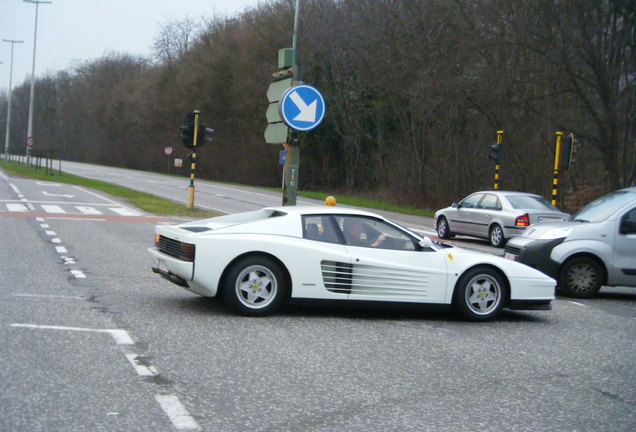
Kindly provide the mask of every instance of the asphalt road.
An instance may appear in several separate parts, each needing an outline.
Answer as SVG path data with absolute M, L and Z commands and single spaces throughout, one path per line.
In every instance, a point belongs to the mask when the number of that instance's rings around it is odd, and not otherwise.
M 461 322 L 450 314 L 400 308 L 366 308 L 294 303 L 268 319 L 233 316 L 220 301 L 196 297 L 150 272 L 151 260 L 145 249 L 152 245 L 154 224 L 170 222 L 144 214 L 102 194 L 72 186 L 0 176 L 0 336 L 3 342 L 0 349 L 0 431 L 171 431 L 176 430 L 243 431 L 631 431 L 636 429 L 636 290 L 606 288 L 597 299 L 581 301 L 558 298 L 549 312 L 505 312 L 499 320 L 483 324 Z M 280 199 L 280 194 L 256 193 L 252 198 L 220 197 L 217 188 L 210 199 L 242 202 Z M 207 195 L 202 184 L 197 192 L 199 197 Z M 174 192 L 185 194 L 183 182 Z

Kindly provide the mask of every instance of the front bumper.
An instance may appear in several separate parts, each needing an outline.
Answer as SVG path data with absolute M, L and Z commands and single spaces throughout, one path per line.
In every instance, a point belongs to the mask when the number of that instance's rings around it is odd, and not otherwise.
M 565 238 L 552 239 L 548 240 L 517 238 L 514 242 L 507 244 L 504 250 L 504 257 L 524 264 L 534 268 L 557 280 L 561 262 L 554 261 L 550 258 L 552 250 L 557 246 L 563 242 Z

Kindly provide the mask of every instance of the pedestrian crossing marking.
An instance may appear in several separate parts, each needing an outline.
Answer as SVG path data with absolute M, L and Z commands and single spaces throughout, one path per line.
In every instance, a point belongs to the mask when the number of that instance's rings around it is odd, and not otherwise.
M 23 204 L 9 203 L 6 205 L 9 212 L 28 212 L 27 206 Z
M 57 205 L 44 205 L 44 204 L 40 206 L 44 209 L 45 212 L 50 213 L 54 213 L 58 214 L 63 213 L 67 213 L 67 212 Z
M 134 211 L 130 209 L 124 208 L 113 207 L 108 209 L 123 216 L 139 216 L 142 215 L 138 212 Z
M 85 206 L 76 206 L 74 207 L 82 213 L 82 214 L 91 215 L 102 215 L 103 213 L 93 207 Z

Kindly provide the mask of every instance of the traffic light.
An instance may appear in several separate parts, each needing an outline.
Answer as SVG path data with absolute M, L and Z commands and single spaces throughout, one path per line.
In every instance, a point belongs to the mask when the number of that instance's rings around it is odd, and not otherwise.
M 572 141 L 570 153 L 570 166 L 576 165 L 577 161 L 576 156 L 577 156 L 577 152 L 582 148 L 582 144 L 579 140 L 575 139 L 573 135 L 572 136 Z
M 211 140 L 213 139 L 207 135 L 210 134 L 214 132 L 214 130 L 210 128 L 208 128 L 204 125 L 199 125 L 198 127 L 197 140 L 197 147 L 201 147 L 204 143 L 213 141 Z
M 561 144 L 559 162 L 559 169 L 563 170 L 571 168 L 572 166 L 576 164 L 576 156 L 577 152 L 582 148 L 582 144 L 579 140 L 575 139 L 574 134 L 570 133 L 569 135 L 563 136 L 561 140 Z
M 492 152 L 489 156 L 490 159 L 494 160 L 496 164 L 501 164 L 502 162 L 503 145 L 500 143 L 496 143 L 489 146 Z
M 193 148 L 194 144 L 194 112 L 190 111 L 184 115 L 183 123 L 180 127 L 181 131 L 180 137 L 184 145 L 188 148 Z

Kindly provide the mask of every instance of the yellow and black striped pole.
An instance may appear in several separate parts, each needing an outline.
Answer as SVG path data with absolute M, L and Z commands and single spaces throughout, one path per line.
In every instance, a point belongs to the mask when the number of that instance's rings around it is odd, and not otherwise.
M 558 186 L 559 166 L 561 147 L 561 140 L 564 132 L 557 131 L 556 134 L 556 144 L 554 164 L 553 175 L 553 183 L 551 204 L 555 206 L 557 205 L 557 190 Z
M 199 117 L 200 113 L 198 110 L 194 110 L 194 121 L 193 140 L 193 144 L 191 156 L 191 163 L 190 184 L 188 188 L 188 192 L 187 209 L 193 209 L 194 205 L 194 201 L 195 189 L 194 183 L 196 167 L 197 154 L 196 153 L 198 136 L 199 122 Z
M 493 186 L 494 190 L 498 190 L 499 186 L 500 174 L 500 161 L 496 159 L 495 168 L 494 184 Z M 501 147 L 502 143 L 502 139 L 504 131 L 502 130 L 498 130 L 497 133 L 497 139 L 496 144 L 500 145 Z M 499 154 L 501 154 L 501 150 L 499 146 Z

